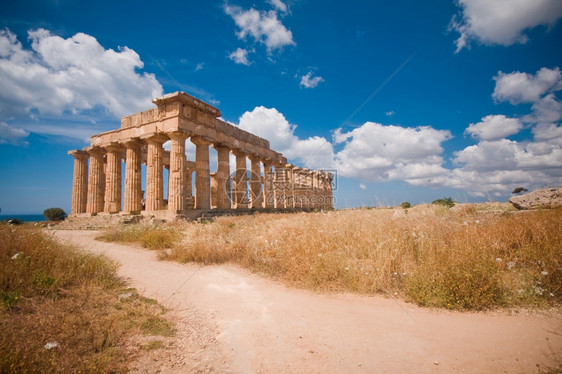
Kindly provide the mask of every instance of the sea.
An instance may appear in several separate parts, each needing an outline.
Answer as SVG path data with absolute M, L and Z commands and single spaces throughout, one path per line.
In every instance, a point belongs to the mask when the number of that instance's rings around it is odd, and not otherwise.
M 24 222 L 29 222 L 46 221 L 45 217 L 41 214 L 0 214 L 0 221 L 8 220 L 11 219 L 15 218 L 19 219 Z

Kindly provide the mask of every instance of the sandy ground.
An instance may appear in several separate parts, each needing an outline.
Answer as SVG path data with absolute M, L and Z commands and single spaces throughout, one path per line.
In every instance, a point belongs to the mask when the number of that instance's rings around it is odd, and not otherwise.
M 131 285 L 147 297 L 154 298 L 169 308 L 177 324 L 178 332 L 169 348 L 137 357 L 134 371 L 145 373 L 157 372 L 300 373 L 535 373 L 562 362 L 562 316 L 559 311 L 510 313 L 504 312 L 482 313 L 464 313 L 425 309 L 399 300 L 379 296 L 367 297 L 350 294 L 317 294 L 307 291 L 289 288 L 231 265 L 205 266 L 157 261 L 155 252 L 136 247 L 95 241 L 96 231 L 58 231 L 55 235 L 65 241 L 71 241 L 88 250 L 104 253 L 121 263 L 119 273 L 130 280 Z

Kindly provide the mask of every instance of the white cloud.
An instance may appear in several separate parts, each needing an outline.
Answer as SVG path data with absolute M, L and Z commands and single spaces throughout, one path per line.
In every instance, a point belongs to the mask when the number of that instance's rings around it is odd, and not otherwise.
M 361 183 L 360 182 L 359 186 L 362 190 L 366 190 L 367 188 L 367 186 L 365 184 Z
M 558 185 L 562 183 L 561 167 L 562 163 L 562 148 L 552 142 L 539 141 L 520 142 L 503 139 L 489 142 L 484 141 L 454 153 L 454 162 L 461 166 L 453 170 L 444 185 L 465 189 L 470 193 L 477 195 L 492 193 L 507 193 L 515 186 L 520 185 L 543 187 L 550 185 Z
M 283 13 L 287 13 L 288 10 L 287 5 L 280 0 L 269 0 L 268 2 L 278 10 L 282 12 Z
M 470 124 L 469 127 L 465 130 L 465 134 L 469 134 L 474 138 L 487 141 L 496 140 L 518 133 L 523 128 L 523 124 L 516 118 L 509 118 L 504 115 L 489 115 L 482 118 L 481 122 L 474 124 Z
M 508 101 L 512 104 L 529 103 L 537 102 L 542 96 L 548 92 L 562 90 L 562 73 L 558 67 L 551 69 L 543 67 L 534 75 L 526 73 L 522 73 L 518 71 L 507 74 L 500 71 L 494 78 L 496 85 L 492 97 L 498 101 Z
M 558 0 L 457 0 L 457 4 L 461 9 L 460 19 L 455 15 L 451 21 L 450 29 L 460 33 L 460 37 L 456 41 L 457 53 L 463 48 L 469 46 L 471 39 L 486 45 L 502 45 L 507 46 L 517 43 L 526 43 L 528 38 L 523 31 L 542 25 L 553 26 L 562 15 L 562 2 Z
M 31 50 L 24 49 L 13 33 L 6 29 L 0 31 L 0 87 L 11 87 L 11 90 L 0 90 L 0 108 L 6 116 L 23 116 L 34 110 L 42 114 L 54 114 L 59 115 L 66 111 L 74 113 L 101 107 L 114 116 L 119 117 L 145 109 L 152 98 L 162 94 L 162 87 L 153 74 L 144 73 L 140 74 L 135 70 L 142 68 L 143 64 L 136 52 L 124 46 L 118 52 L 103 48 L 94 37 L 81 33 L 66 39 L 52 35 L 48 30 L 40 29 L 28 32 L 31 43 Z
M 367 122 L 361 126 L 343 134 L 339 128 L 334 133 L 334 139 L 336 143 L 346 142 L 343 149 L 336 154 L 335 162 L 340 174 L 344 176 L 360 178 L 364 180 L 385 181 L 402 179 L 412 183 L 427 185 L 432 184 L 431 179 L 441 176 L 447 172 L 442 166 L 443 162 L 442 154 L 443 150 L 441 143 L 451 138 L 449 130 L 437 130 L 427 126 L 412 128 L 391 125 L 387 126 L 377 123 Z
M 395 115 L 395 111 L 392 110 L 390 111 L 385 112 L 385 115 L 390 117 Z
M 196 72 L 202 70 L 204 67 L 204 63 L 202 62 L 200 62 L 196 64 L 195 70 Z
M 321 76 L 312 77 L 312 72 L 310 72 L 305 75 L 301 77 L 300 86 L 307 88 L 314 88 L 318 86 L 318 84 L 324 81 L 324 80 Z
M 516 186 L 525 186 L 530 189 L 562 184 L 562 128 L 559 122 L 562 117 L 562 106 L 554 93 L 562 89 L 562 80 L 559 68 L 552 69 L 542 68 L 535 74 L 516 72 L 508 74 L 500 73 L 495 77 L 496 85 L 492 96 L 497 101 L 507 101 L 514 105 L 525 103 L 532 103 L 531 112 L 520 120 L 499 115 L 491 115 L 484 117 L 480 123 L 470 125 L 465 132 L 480 140 L 478 143 L 454 153 L 453 161 L 457 166 L 442 183 L 448 186 L 465 189 L 474 195 L 505 194 Z M 523 127 L 522 123 L 531 128 L 533 138 L 525 141 L 517 141 L 505 139 L 509 135 L 517 133 Z
M 248 51 L 244 49 L 240 48 L 237 48 L 236 50 L 229 55 L 229 58 L 238 64 L 242 64 L 248 66 L 252 63 L 248 60 Z
M 304 139 L 300 139 L 294 134 L 296 126 L 289 123 L 283 115 L 274 108 L 269 109 L 262 106 L 258 106 L 252 112 L 246 112 L 239 118 L 239 127 L 254 134 L 264 138 L 270 141 L 270 145 L 273 150 L 280 152 L 289 159 L 299 163 L 301 165 L 312 168 L 324 168 L 328 169 L 333 167 L 333 156 L 334 154 L 332 144 L 322 137 L 315 136 Z
M 276 49 L 281 49 L 286 46 L 295 45 L 297 44 L 293 41 L 292 32 L 285 27 L 277 17 L 277 12 L 273 10 L 267 12 L 263 11 L 259 11 L 253 8 L 246 10 L 236 6 L 225 5 L 224 9 L 226 14 L 232 17 L 239 29 L 237 33 L 238 38 L 242 40 L 248 36 L 252 37 L 255 41 L 264 44 L 269 52 Z
M 525 122 L 536 123 L 553 123 L 559 121 L 562 117 L 562 104 L 556 97 L 555 92 L 562 90 L 562 73 L 558 67 L 551 69 L 543 67 L 535 75 L 531 74 L 519 72 L 513 72 L 508 74 L 501 72 L 495 77 L 496 85 L 492 97 L 497 101 L 507 101 L 514 105 L 525 103 L 533 103 L 532 108 L 532 113 L 522 118 Z
M 15 128 L 10 126 L 6 123 L 0 120 L 0 144 L 10 144 L 14 145 L 27 144 L 27 142 L 22 140 L 30 134 L 23 129 L 19 128 Z

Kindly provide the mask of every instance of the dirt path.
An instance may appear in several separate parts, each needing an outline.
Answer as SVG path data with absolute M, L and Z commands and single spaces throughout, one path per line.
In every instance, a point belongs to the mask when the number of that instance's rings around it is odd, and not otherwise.
M 135 247 L 95 241 L 96 231 L 59 231 L 55 233 L 61 239 L 71 241 L 88 250 L 105 253 L 122 264 L 119 274 L 130 279 L 132 287 L 173 309 L 178 321 L 179 332 L 174 345 L 164 357 L 146 358 L 138 362 L 139 372 L 207 372 L 248 373 L 390 373 L 405 372 L 428 373 L 524 373 L 537 372 L 537 367 L 554 367 L 562 358 L 562 318 L 559 312 L 510 315 L 506 313 L 463 313 L 429 310 L 396 300 L 379 297 L 364 297 L 350 294 L 326 295 L 288 288 L 230 265 L 200 267 L 196 265 L 157 261 L 155 252 Z

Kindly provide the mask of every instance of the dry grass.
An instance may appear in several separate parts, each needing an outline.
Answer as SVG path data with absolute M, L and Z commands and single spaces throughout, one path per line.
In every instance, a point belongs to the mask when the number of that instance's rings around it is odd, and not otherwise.
M 417 206 L 407 210 L 399 209 L 351 210 L 310 214 L 269 214 L 241 217 L 221 217 L 211 224 L 203 225 L 194 223 L 185 226 L 182 241 L 166 252 L 161 254 L 161 258 L 183 262 L 221 263 L 232 262 L 285 281 L 292 285 L 319 290 L 343 290 L 364 293 L 396 294 L 420 305 L 453 309 L 469 309 L 478 310 L 502 306 L 545 306 L 559 304 L 562 300 L 562 210 L 499 214 L 468 205 L 454 210 L 438 206 Z
M 138 243 L 143 247 L 149 249 L 163 249 L 172 247 L 180 238 L 180 232 L 174 225 L 166 226 L 126 225 L 128 226 L 117 226 L 103 232 L 100 236 L 96 237 L 97 240 L 112 242 L 129 243 Z
M 128 348 L 126 344 L 129 337 L 135 334 L 168 335 L 174 332 L 171 325 L 161 317 L 165 311 L 152 300 L 139 296 L 134 289 L 128 289 L 116 275 L 116 264 L 104 256 L 81 253 L 70 247 L 64 246 L 38 229 L 26 225 L 18 226 L 0 225 L 0 351 L 0 372 L 117 372 L 126 371 Z

